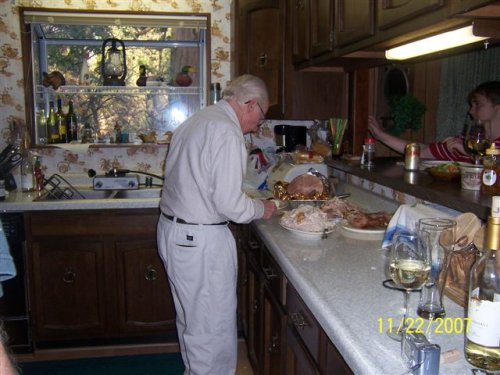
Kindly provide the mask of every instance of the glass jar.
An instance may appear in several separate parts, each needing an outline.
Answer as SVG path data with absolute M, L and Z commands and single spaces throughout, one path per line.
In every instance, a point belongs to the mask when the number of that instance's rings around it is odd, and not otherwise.
M 496 195 L 500 194 L 500 149 L 497 149 L 494 142 L 490 146 L 486 151 L 483 159 L 483 163 L 484 167 L 481 177 L 481 192 L 485 194 Z

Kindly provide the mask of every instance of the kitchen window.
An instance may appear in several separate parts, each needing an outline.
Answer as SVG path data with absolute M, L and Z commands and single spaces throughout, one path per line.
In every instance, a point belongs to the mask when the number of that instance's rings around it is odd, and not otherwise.
M 22 8 L 24 72 L 26 91 L 27 121 L 32 133 L 32 144 L 44 144 L 40 137 L 38 120 L 41 109 L 48 115 L 50 101 L 56 103 L 60 98 L 65 114 L 70 99 L 74 106 L 80 129 L 87 123 L 93 129 L 95 142 L 119 141 L 115 138 L 116 128 L 128 133 L 155 135 L 159 140 L 166 133 L 174 130 L 185 119 L 206 105 L 209 82 L 208 72 L 209 52 L 209 14 L 169 13 L 91 12 Z M 104 62 L 114 54 L 112 62 L 127 74 L 115 74 L 110 81 Z M 53 72 L 60 72 L 66 83 L 59 86 L 61 79 L 59 74 Z

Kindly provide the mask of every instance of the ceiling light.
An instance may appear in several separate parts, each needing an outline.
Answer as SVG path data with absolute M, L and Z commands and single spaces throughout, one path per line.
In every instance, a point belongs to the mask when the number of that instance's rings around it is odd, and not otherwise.
M 403 60 L 415 57 L 468 44 L 480 41 L 489 38 L 487 37 L 479 37 L 474 35 L 472 29 L 472 25 L 469 26 L 440 34 L 400 46 L 386 51 L 385 53 L 385 57 L 390 60 Z

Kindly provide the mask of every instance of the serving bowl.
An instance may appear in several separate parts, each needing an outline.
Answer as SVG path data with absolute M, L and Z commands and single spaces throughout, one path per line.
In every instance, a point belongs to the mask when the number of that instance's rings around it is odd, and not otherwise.
M 450 162 L 431 167 L 426 169 L 429 174 L 436 180 L 441 181 L 448 181 L 448 182 L 452 181 L 459 180 L 461 175 L 460 171 L 459 162 Z

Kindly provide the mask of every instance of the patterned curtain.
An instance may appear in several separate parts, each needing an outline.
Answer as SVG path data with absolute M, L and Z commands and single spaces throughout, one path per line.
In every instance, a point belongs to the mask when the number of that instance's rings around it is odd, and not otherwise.
M 440 94 L 438 105 L 436 131 L 437 140 L 441 140 L 449 136 L 459 135 L 463 130 L 468 110 L 467 95 L 480 83 L 491 80 L 500 80 L 500 47 L 494 48 L 490 48 L 472 52 L 458 56 L 454 56 L 442 59 L 441 71 Z

